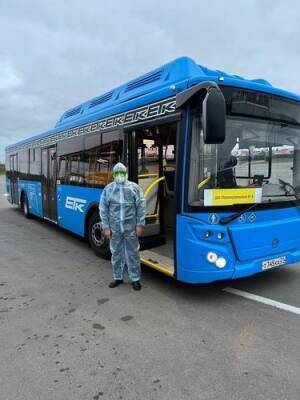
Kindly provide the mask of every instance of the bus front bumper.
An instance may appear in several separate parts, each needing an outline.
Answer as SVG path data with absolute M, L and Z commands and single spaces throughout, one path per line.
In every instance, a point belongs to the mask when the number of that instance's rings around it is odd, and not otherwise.
M 209 270 L 203 270 L 199 264 L 192 269 L 183 267 L 179 272 L 178 279 L 184 282 L 197 284 L 208 283 L 225 280 L 238 279 L 248 277 L 259 273 L 266 272 L 276 269 L 288 267 L 289 265 L 294 264 L 300 261 L 300 250 L 297 250 L 273 255 L 272 256 L 255 259 L 244 262 L 237 261 L 223 269 Z M 284 264 L 277 266 L 278 265 L 271 266 L 264 270 L 264 266 L 266 262 L 271 262 L 274 260 L 284 260 Z

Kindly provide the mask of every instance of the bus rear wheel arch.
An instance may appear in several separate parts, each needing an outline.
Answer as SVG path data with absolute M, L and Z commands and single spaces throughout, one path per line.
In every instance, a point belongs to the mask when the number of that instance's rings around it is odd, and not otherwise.
M 93 211 L 91 211 L 87 217 L 86 230 L 86 235 L 89 243 L 91 247 L 97 256 L 107 259 L 110 259 L 111 255 L 109 248 L 109 240 L 103 236 L 103 232 L 100 221 L 99 211 L 96 207 Z

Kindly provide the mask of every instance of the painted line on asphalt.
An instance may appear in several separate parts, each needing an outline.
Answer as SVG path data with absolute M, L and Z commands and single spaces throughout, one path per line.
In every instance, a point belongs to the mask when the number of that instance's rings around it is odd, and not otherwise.
M 262 303 L 279 309 L 284 310 L 297 315 L 300 315 L 300 308 L 283 303 L 267 298 L 257 295 L 241 290 L 230 287 L 227 287 L 222 290 L 228 293 L 242 297 L 248 299 Z

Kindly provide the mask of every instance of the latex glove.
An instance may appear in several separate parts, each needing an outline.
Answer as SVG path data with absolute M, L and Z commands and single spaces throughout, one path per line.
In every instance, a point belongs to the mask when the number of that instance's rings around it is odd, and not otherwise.
M 136 225 L 136 234 L 139 238 L 140 237 L 143 235 L 143 226 L 141 225 Z
M 105 228 L 104 231 L 104 235 L 106 238 L 110 238 L 112 234 L 112 232 L 110 228 Z

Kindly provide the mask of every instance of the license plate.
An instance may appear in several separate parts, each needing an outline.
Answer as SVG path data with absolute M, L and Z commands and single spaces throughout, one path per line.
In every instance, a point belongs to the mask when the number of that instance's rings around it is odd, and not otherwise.
M 286 264 L 286 257 L 284 256 L 282 256 L 280 257 L 266 261 L 262 262 L 262 269 L 263 271 L 271 269 L 278 266 Z

